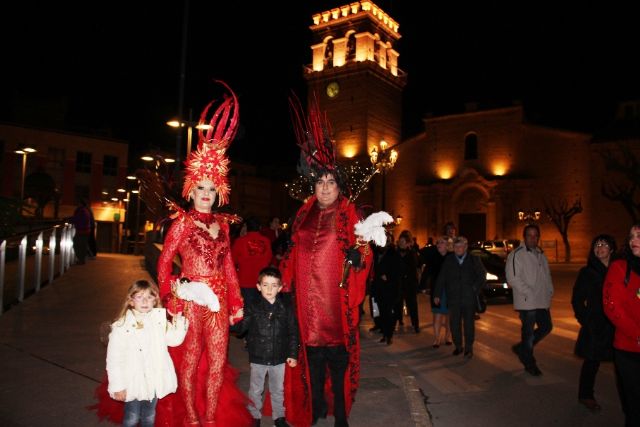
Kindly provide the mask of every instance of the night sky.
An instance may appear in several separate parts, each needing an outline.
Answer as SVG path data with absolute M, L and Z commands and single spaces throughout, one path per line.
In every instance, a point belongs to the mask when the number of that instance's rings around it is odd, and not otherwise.
M 471 6 L 456 2 L 419 2 L 407 0 L 375 2 L 398 22 L 402 39 L 395 45 L 400 54 L 399 67 L 410 75 L 404 94 L 404 138 L 419 133 L 426 113 L 443 114 L 462 111 L 466 101 L 479 102 L 481 106 L 503 106 L 519 99 L 530 122 L 569 129 L 593 131 L 610 121 L 617 101 L 640 97 L 640 76 L 637 55 L 639 44 L 635 14 L 612 1 L 585 7 L 585 2 L 559 6 L 557 2 L 474 2 Z M 25 2 L 3 13 L 1 34 L 3 47 L 0 86 L 0 120 L 102 135 L 131 141 L 131 167 L 143 151 L 155 148 L 175 152 L 175 131 L 163 123 L 177 115 L 183 14 L 183 2 L 99 1 L 67 5 L 62 2 Z M 277 164 L 293 172 L 297 155 L 290 119 L 287 99 L 291 90 L 306 95 L 301 65 L 311 63 L 310 34 L 311 15 L 349 2 L 305 1 L 261 3 L 190 0 L 184 106 L 185 118 L 192 107 L 195 120 L 206 103 L 221 92 L 211 80 L 225 79 L 240 97 L 241 128 L 230 152 L 232 159 L 255 163 Z M 282 63 L 280 48 L 287 52 Z

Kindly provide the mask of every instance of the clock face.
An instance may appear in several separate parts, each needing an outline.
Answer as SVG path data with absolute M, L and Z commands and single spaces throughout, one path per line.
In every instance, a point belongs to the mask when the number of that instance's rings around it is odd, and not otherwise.
M 338 83 L 334 81 L 329 83 L 326 88 L 326 92 L 328 97 L 330 98 L 334 98 L 338 95 L 339 91 L 339 85 Z

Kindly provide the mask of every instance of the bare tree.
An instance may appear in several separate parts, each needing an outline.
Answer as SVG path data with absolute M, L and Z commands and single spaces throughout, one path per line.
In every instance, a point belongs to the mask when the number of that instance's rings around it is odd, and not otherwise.
M 599 153 L 603 159 L 606 170 L 610 172 L 610 176 L 602 183 L 602 194 L 610 200 L 620 202 L 631 217 L 633 223 L 637 223 L 640 219 L 640 162 L 628 145 L 622 144 L 618 144 L 618 150 L 604 150 Z
M 544 200 L 545 208 L 545 212 L 561 234 L 565 249 L 565 262 L 571 262 L 571 248 L 568 235 L 569 224 L 573 217 L 583 211 L 580 198 L 579 197 L 570 208 L 566 198 L 560 198 L 562 199 L 548 200 Z

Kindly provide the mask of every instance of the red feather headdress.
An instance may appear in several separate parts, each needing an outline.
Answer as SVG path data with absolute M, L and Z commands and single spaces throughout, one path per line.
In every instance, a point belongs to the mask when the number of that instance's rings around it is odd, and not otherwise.
M 229 202 L 230 188 L 227 176 L 229 169 L 229 160 L 225 153 L 237 132 L 239 116 L 239 107 L 237 97 L 227 84 L 221 81 L 215 81 L 221 84 L 228 90 L 229 94 L 225 94 L 223 100 L 215 110 L 208 122 L 210 126 L 207 130 L 198 129 L 198 145 L 196 150 L 190 153 L 185 163 L 185 176 L 182 196 L 189 201 L 191 190 L 201 181 L 207 179 L 212 181 L 218 195 L 218 207 Z M 212 100 L 204 109 L 199 120 L 200 124 L 207 123 L 207 117 L 216 100 Z
M 352 193 L 345 168 L 337 159 L 337 148 L 332 136 L 332 128 L 325 112 L 320 110 L 317 98 L 313 98 L 309 105 L 308 113 L 306 115 L 298 97 L 293 94 L 289 99 L 293 126 L 297 144 L 301 149 L 297 170 L 312 188 L 313 184 L 323 175 L 328 173 L 332 174 L 339 184 L 342 192 L 348 197 Z

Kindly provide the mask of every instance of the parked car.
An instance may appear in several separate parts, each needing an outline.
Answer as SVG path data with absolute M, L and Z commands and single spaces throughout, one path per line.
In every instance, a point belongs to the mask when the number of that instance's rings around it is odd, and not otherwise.
M 506 279 L 506 274 L 505 270 L 506 264 L 506 259 L 478 246 L 469 247 L 469 253 L 480 258 L 487 272 L 486 281 L 486 285 L 483 292 L 487 298 L 502 297 L 512 301 L 512 290 L 508 285 Z
M 508 248 L 507 244 L 505 240 L 488 240 L 479 242 L 479 246 L 484 249 L 505 259 L 508 254 Z

